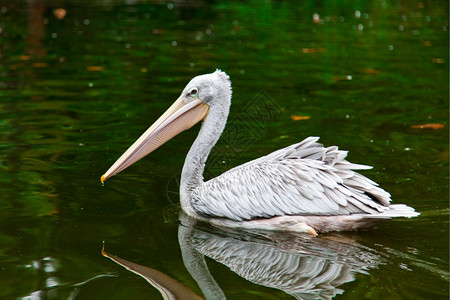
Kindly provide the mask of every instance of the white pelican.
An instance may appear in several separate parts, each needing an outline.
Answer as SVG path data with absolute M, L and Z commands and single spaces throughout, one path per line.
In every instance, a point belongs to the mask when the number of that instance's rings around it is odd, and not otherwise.
M 411 217 L 419 215 L 414 209 L 402 204 L 390 205 L 390 194 L 382 189 L 373 181 L 353 171 L 359 169 L 369 169 L 369 166 L 353 164 L 344 159 L 348 152 L 340 150 L 335 146 L 325 148 L 317 142 L 319 138 L 311 137 L 265 156 L 229 170 L 221 175 L 206 182 L 203 181 L 203 172 L 208 155 L 218 140 L 225 126 L 231 103 L 231 83 L 228 75 L 219 69 L 213 73 L 197 76 L 189 82 L 177 100 L 110 168 L 101 178 L 102 182 L 118 173 L 153 151 L 179 133 L 190 128 L 199 121 L 203 121 L 199 134 L 188 152 L 182 171 L 180 187 L 180 200 L 182 208 L 189 216 L 207 221 L 220 226 L 306 232 L 315 235 L 319 232 L 367 229 L 394 217 Z

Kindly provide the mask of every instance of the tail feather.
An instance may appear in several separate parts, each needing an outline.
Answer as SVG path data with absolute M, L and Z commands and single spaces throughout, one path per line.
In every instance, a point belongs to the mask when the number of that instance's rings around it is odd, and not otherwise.
M 396 217 L 404 217 L 408 218 L 415 217 L 420 215 L 420 213 L 415 211 L 414 208 L 408 206 L 404 204 L 391 204 L 389 207 L 390 209 L 381 213 L 377 214 L 369 215 L 364 216 L 364 217 L 369 218 L 379 218 L 388 219 Z

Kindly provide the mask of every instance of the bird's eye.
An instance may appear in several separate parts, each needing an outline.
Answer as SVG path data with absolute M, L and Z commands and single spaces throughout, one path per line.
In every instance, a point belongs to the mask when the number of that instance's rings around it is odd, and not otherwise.
M 189 93 L 190 96 L 197 96 L 198 92 L 198 89 L 197 88 L 193 88 Z

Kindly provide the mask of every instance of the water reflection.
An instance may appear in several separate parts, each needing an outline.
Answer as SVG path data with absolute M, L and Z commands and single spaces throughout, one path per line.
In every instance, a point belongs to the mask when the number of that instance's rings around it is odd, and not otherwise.
M 341 235 L 328 235 L 317 238 L 303 235 L 275 232 L 238 232 L 234 230 L 212 228 L 198 223 L 183 213 L 180 217 L 181 223 L 178 230 L 178 237 L 184 263 L 186 268 L 197 283 L 206 299 L 224 299 L 225 295 L 221 288 L 209 271 L 205 258 L 208 257 L 224 265 L 243 278 L 255 284 L 281 290 L 297 299 L 330 299 L 339 294 L 345 293 L 343 289 L 339 288 L 342 284 L 355 280 L 355 274 L 359 273 L 366 274 L 369 269 L 376 268 L 382 261 L 380 257 L 375 251 Z M 157 270 L 135 264 L 114 256 L 104 253 L 109 258 L 145 279 L 160 291 L 165 299 L 169 299 L 169 294 L 176 299 L 181 299 L 176 295 L 186 295 L 186 287 L 179 282 Z M 189 294 L 192 299 L 199 298 L 189 290 Z
M 166 109 L 165 100 L 179 94 L 178 86 L 195 75 L 221 67 L 234 74 L 236 98 L 231 116 L 239 116 L 260 90 L 270 94 L 282 110 L 284 116 L 270 120 L 265 127 L 255 132 L 258 140 L 237 155 L 224 141 L 218 145 L 217 160 L 207 163 L 212 176 L 228 168 L 266 153 L 277 144 L 289 145 L 306 134 L 318 135 L 351 151 L 352 159 L 378 166 L 367 174 L 382 182 L 398 202 L 405 202 L 423 212 L 422 218 L 411 221 L 396 221 L 370 234 L 356 234 L 359 242 L 377 250 L 387 263 L 350 283 L 339 286 L 349 298 L 448 299 L 449 282 L 448 137 L 448 1 L 347 1 L 339 4 L 335 1 L 184 1 L 185 5 L 199 4 L 199 8 L 181 6 L 180 1 L 110 0 L 76 1 L 55 0 L 0 0 L 0 93 L 1 127 L 0 190 L 2 194 L 0 216 L 1 270 L 0 299 L 120 299 L 120 290 L 128 292 L 127 298 L 137 299 L 148 290 L 159 296 L 151 286 L 136 289 L 132 280 L 107 273 L 116 266 L 99 255 L 100 241 L 122 245 L 113 252 L 119 254 L 148 252 L 142 260 L 173 264 L 182 269 L 171 274 L 179 280 L 188 275 L 179 257 L 172 219 L 179 216 L 170 210 L 170 222 L 166 222 L 167 202 L 164 198 L 166 180 L 177 172 L 195 133 L 187 134 L 131 173 L 102 189 L 98 181 L 98 172 L 123 150 L 125 140 L 133 141 L 132 132 L 139 132 L 157 112 Z M 206 258 L 210 270 L 227 296 L 239 287 L 241 299 L 256 298 L 255 292 L 264 290 L 239 277 L 220 264 Z M 246 242 L 249 235 L 207 230 L 205 234 Z M 253 241 L 272 247 L 276 243 L 263 236 L 255 236 Z M 56 8 L 64 8 L 68 13 L 62 21 L 53 14 Z M 444 124 L 445 128 L 411 128 L 428 123 Z M 311 120 L 294 122 L 289 115 L 309 115 Z M 245 126 L 251 125 L 252 118 L 238 120 Z M 224 284 L 224 275 L 239 281 Z M 178 206 L 177 192 L 169 198 Z M 148 245 L 149 249 L 142 249 L 138 243 Z M 360 253 L 375 253 L 368 248 Z
M 101 254 L 108 258 L 132 272 L 140 276 L 157 289 L 161 294 L 164 299 L 182 299 L 186 300 L 203 299 L 191 290 L 176 280 L 166 274 L 159 271 L 155 269 L 140 265 L 110 254 L 103 249 Z

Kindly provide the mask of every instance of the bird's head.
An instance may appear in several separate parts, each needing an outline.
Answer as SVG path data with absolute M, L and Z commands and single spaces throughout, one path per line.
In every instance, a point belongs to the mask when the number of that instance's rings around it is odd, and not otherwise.
M 217 70 L 210 74 L 201 75 L 194 78 L 187 84 L 180 96 L 164 114 L 151 126 L 144 132 L 141 136 L 108 170 L 101 178 L 102 182 L 115 175 L 150 153 L 181 132 L 187 130 L 200 121 L 204 120 L 207 116 L 211 108 L 218 106 L 229 108 L 231 99 L 231 83 L 227 74 L 221 70 Z
M 231 99 L 231 83 L 228 75 L 224 72 L 218 69 L 214 72 L 209 74 L 201 75 L 197 76 L 190 81 L 186 86 L 180 96 L 180 98 L 184 98 L 186 101 L 193 100 L 197 99 L 209 106 L 220 105 L 225 105 L 222 103 L 216 103 L 216 101 L 223 101 L 223 99 Z

